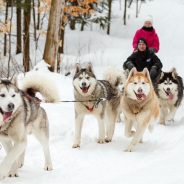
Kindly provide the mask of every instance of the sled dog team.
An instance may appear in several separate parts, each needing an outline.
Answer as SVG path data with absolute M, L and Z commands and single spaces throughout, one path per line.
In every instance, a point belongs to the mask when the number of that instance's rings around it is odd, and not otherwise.
M 146 68 L 140 73 L 134 68 L 126 75 L 111 69 L 105 74 L 105 80 L 97 80 L 90 63 L 84 69 L 77 63 L 75 74 L 73 80 L 75 103 L 75 131 L 73 149 L 81 146 L 81 136 L 82 126 L 85 115 L 92 114 L 97 118 L 99 131 L 97 142 L 101 144 L 112 141 L 115 127 L 117 121 L 121 112 L 124 114 L 125 132 L 125 136 L 133 138 L 125 151 L 130 152 L 134 150 L 136 145 L 141 142 L 146 129 L 152 130 L 154 122 L 159 120 L 161 124 L 166 124 L 167 121 L 174 121 L 174 116 L 177 109 L 181 103 L 183 96 L 183 84 L 182 79 L 173 68 L 170 72 L 162 72 L 157 81 L 157 85 L 153 87 L 149 72 Z M 10 176 L 17 176 L 17 172 L 18 168 L 22 167 L 24 163 L 24 157 L 27 141 L 27 134 L 33 133 L 41 144 L 44 152 L 45 159 L 44 170 L 52 170 L 52 165 L 49 148 L 49 125 L 47 116 L 45 111 L 40 105 L 39 99 L 35 96 L 36 92 L 40 92 L 45 98 L 46 102 L 59 102 L 59 97 L 56 88 L 49 79 L 46 74 L 37 72 L 30 72 L 25 77 L 21 87 L 15 82 L 5 79 L 0 79 L 0 141 L 4 148 L 7 154 L 0 166 L 0 179 Z

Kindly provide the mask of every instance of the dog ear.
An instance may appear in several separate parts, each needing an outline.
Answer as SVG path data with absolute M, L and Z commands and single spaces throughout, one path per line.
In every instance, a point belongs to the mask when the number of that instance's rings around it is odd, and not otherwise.
M 93 73 L 93 68 L 92 63 L 89 62 L 86 68 L 89 72 Z
M 171 73 L 172 73 L 172 77 L 175 79 L 177 79 L 178 73 L 177 75 L 176 68 L 172 68 Z
M 123 75 L 125 76 L 125 79 L 127 79 L 129 75 L 130 71 L 127 69 L 123 71 Z
M 126 80 L 128 80 L 137 73 L 137 70 L 134 66 L 129 73 L 128 79 Z
M 159 80 L 163 78 L 164 76 L 164 72 L 162 71 L 160 75 Z
M 150 74 L 147 68 L 144 68 L 143 71 L 144 75 L 151 81 Z
M 80 63 L 76 63 L 75 69 L 76 67 L 75 72 L 75 74 L 79 72 L 81 70 L 81 66 Z

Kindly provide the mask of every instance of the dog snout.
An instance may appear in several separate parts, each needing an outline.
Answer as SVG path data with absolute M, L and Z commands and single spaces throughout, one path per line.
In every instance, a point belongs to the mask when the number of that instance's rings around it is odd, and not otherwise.
M 168 91 L 170 91 L 170 88 L 165 89 Z
M 14 107 L 14 104 L 13 103 L 9 103 L 8 106 L 8 111 L 13 111 Z
M 82 87 L 86 87 L 86 82 L 82 82 Z
M 142 93 L 143 92 L 142 88 L 138 88 L 138 93 Z

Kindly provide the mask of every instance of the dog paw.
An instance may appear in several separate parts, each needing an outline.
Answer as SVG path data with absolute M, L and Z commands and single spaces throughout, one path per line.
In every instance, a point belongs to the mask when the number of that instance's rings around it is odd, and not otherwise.
M 139 142 L 139 143 L 143 144 L 143 140 L 142 138 Z
M 105 142 L 108 143 L 112 141 L 113 140 L 109 138 L 105 138 Z
M 165 121 L 160 121 L 161 126 L 162 125 L 166 125 Z
M 49 171 L 53 170 L 52 164 L 46 164 L 44 167 L 45 172 L 46 171 Z
M 124 152 L 131 152 L 133 151 L 129 149 L 125 149 Z
M 16 171 L 10 171 L 8 176 L 11 177 L 18 177 L 18 175 Z
M 106 143 L 105 142 L 105 139 L 97 139 L 97 143 L 102 144 Z
M 170 125 L 174 123 L 174 119 L 170 119 L 166 121 L 165 125 Z
M 125 152 L 133 152 L 133 150 L 129 148 L 128 148 L 123 151 Z
M 80 148 L 80 144 L 73 144 L 72 148 Z
M 129 145 L 127 149 L 123 150 L 126 152 L 133 152 L 133 146 L 131 145 Z

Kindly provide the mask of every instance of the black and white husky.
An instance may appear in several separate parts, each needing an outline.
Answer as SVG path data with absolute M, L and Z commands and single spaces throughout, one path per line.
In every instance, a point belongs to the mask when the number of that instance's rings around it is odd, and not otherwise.
M 158 81 L 157 86 L 157 93 L 159 98 L 161 110 L 160 121 L 161 124 L 166 124 L 167 121 L 174 121 L 175 112 L 180 105 L 183 97 L 183 82 L 182 78 L 178 75 L 175 68 L 174 68 L 169 72 L 162 72 Z
M 75 74 L 73 79 L 74 93 L 75 100 L 77 101 L 75 104 L 75 135 L 74 139 L 73 148 L 81 147 L 80 146 L 81 134 L 82 126 L 85 115 L 90 114 L 94 115 L 98 121 L 99 130 L 99 134 L 97 142 L 101 144 L 105 142 L 110 142 L 112 139 L 114 131 L 115 123 L 117 119 L 120 109 L 120 96 L 117 88 L 111 84 L 106 80 L 97 80 L 93 71 L 91 64 L 88 64 L 86 68 L 81 68 L 81 64 L 77 64 Z M 106 134 L 105 131 L 105 121 L 107 121 L 106 128 Z M 100 99 L 106 99 L 101 101 Z
M 0 165 L 0 180 L 8 176 L 17 176 L 17 169 L 23 165 L 24 159 L 24 155 L 26 147 L 27 141 L 27 133 L 33 133 L 42 145 L 44 153 L 45 161 L 44 170 L 52 170 L 52 165 L 49 148 L 49 128 L 48 119 L 45 111 L 40 105 L 38 98 L 34 97 L 35 92 L 38 91 L 45 97 L 47 101 L 52 102 L 59 101 L 59 95 L 52 81 L 50 81 L 47 74 L 42 74 L 37 72 L 33 72 L 26 75 L 23 81 L 21 89 L 17 86 L 17 83 L 14 83 L 7 79 L 0 79 L 0 141 L 4 148 L 7 154 L 3 160 Z

